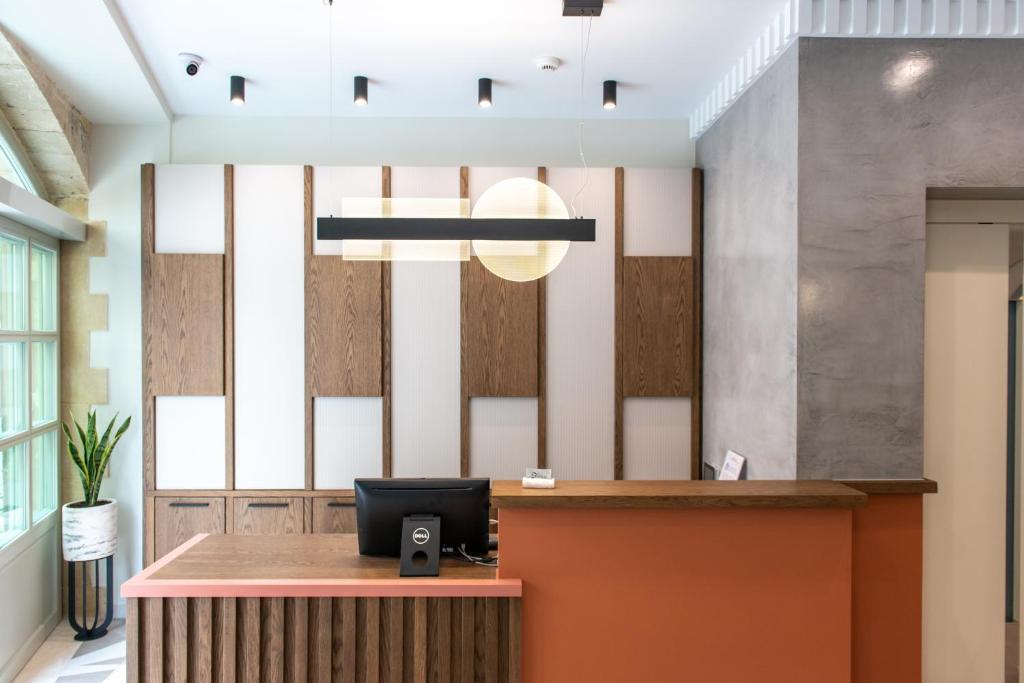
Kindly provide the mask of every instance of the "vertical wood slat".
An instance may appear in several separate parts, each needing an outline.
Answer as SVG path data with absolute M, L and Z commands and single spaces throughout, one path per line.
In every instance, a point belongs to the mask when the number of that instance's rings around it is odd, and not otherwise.
M 188 600 L 187 680 L 191 683 L 211 683 L 213 674 L 213 645 L 212 598 L 194 598 Z
M 380 658 L 381 662 L 380 673 L 381 682 L 389 683 L 402 683 L 404 658 L 403 657 L 404 611 L 402 598 L 383 598 L 380 602 L 380 621 L 381 627 Z
M 314 476 L 314 451 L 312 369 L 309 334 L 311 319 L 311 311 L 309 300 L 312 286 L 313 222 L 313 166 L 305 165 L 303 170 L 304 214 L 304 296 L 306 300 L 304 307 L 305 350 L 304 357 L 304 407 L 305 455 L 304 488 L 309 491 L 313 488 Z
M 390 263 L 385 261 L 381 263 L 381 391 L 382 399 L 382 459 L 382 476 L 389 479 L 392 475 L 392 428 L 391 333 L 391 298 L 392 280 Z M 391 199 L 391 166 L 382 166 L 382 179 L 381 198 Z
M 413 683 L 427 683 L 427 679 L 430 657 L 428 637 L 428 598 L 422 597 L 413 598 L 413 612 L 412 645 L 406 644 L 406 649 L 412 651 L 412 657 L 413 665 L 411 675 Z
M 546 428 L 547 424 L 546 403 L 546 277 L 537 280 L 537 419 L 538 435 L 537 468 L 547 468 L 547 443 Z M 542 183 L 547 184 L 547 167 L 537 167 L 537 180 Z
M 224 246 L 223 285 L 224 362 L 225 428 L 225 489 L 234 490 L 234 169 L 233 165 L 224 165 L 224 215 L 225 225 Z
M 140 631 L 142 627 L 142 616 L 140 612 L 140 598 L 126 598 L 126 607 L 125 637 L 126 657 L 126 683 L 138 683 L 141 679 L 141 649 L 144 639 Z
M 469 296 L 470 263 L 464 260 L 460 265 L 460 388 L 460 476 L 469 477 L 471 463 L 470 444 L 470 398 L 468 388 L 468 345 L 466 319 Z M 469 199 L 469 167 L 461 166 L 460 170 L 459 199 Z
M 703 232 L 704 228 L 703 191 L 703 169 L 696 168 L 692 170 L 691 193 L 691 253 L 692 263 L 693 321 L 691 415 L 691 479 L 702 479 L 702 383 L 703 297 Z
M 164 681 L 164 658 L 163 654 L 164 632 L 163 598 L 144 598 L 142 616 L 144 621 L 142 633 L 144 638 L 142 667 L 144 680 L 159 682 Z
M 171 683 L 186 683 L 188 670 L 188 603 L 186 598 L 166 598 L 164 602 L 164 674 L 165 680 Z
M 615 355 L 614 368 L 614 478 L 618 480 L 623 478 L 624 467 L 623 458 L 623 288 L 624 260 L 624 168 L 615 167 L 614 212 L 614 240 L 615 336 L 614 351 Z
M 144 164 L 141 169 L 141 200 L 142 214 L 141 218 L 142 230 L 141 242 L 142 312 L 142 322 L 148 321 L 152 308 L 151 292 L 146 283 L 150 282 L 152 258 L 155 252 L 155 166 L 151 164 Z M 142 368 L 143 400 L 143 454 L 144 486 L 147 493 L 155 490 L 155 401 L 152 391 L 149 357 L 151 353 L 151 330 L 145 329 L 143 334 L 144 356 Z
M 285 680 L 289 683 L 307 683 L 308 663 L 310 648 L 308 637 L 308 611 L 309 599 L 302 597 L 284 599 L 284 666 Z
M 508 683 L 519 683 L 521 678 L 521 599 L 509 599 L 508 612 L 508 675 L 507 679 Z
M 330 683 L 332 679 L 332 598 L 309 598 L 308 615 L 308 644 L 309 648 L 308 665 L 308 678 L 311 683 Z
M 497 598 L 484 598 L 477 601 L 483 603 L 484 608 L 485 622 L 483 626 L 484 636 L 483 658 L 484 664 L 484 680 L 488 683 L 498 683 L 499 677 L 499 611 Z
M 214 656 L 213 679 L 219 683 L 233 683 L 236 679 L 237 645 L 237 623 L 236 598 L 216 598 L 213 607 Z
M 337 601 L 335 601 L 335 627 L 336 633 L 340 638 L 340 646 L 336 645 L 335 650 L 339 662 L 341 677 L 335 676 L 335 680 L 344 683 L 355 683 L 359 666 L 357 656 L 358 639 L 357 632 L 360 625 L 357 621 L 357 598 L 345 598 L 340 601 L 340 609 Z M 340 619 L 340 626 L 337 620 Z
M 260 598 L 239 598 L 237 607 L 238 627 L 236 653 L 237 659 L 236 670 L 238 679 L 244 683 L 257 683 L 260 679 Z
M 260 667 L 261 683 L 283 683 L 285 663 L 284 650 L 284 598 L 260 598 L 260 619 L 259 623 L 260 637 Z
M 460 627 L 460 670 L 457 680 L 463 683 L 474 683 L 475 677 L 475 598 L 465 598 L 458 601 L 461 616 Z

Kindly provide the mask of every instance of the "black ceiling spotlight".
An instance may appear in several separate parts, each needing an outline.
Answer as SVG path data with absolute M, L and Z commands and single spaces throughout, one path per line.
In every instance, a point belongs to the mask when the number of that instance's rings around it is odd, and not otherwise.
M 563 0 L 563 16 L 582 16 L 587 17 L 600 16 L 603 8 L 603 0 Z
M 232 75 L 230 78 L 230 102 L 237 106 L 242 106 L 245 102 L 245 78 L 237 75 Z
M 492 79 L 488 78 L 480 78 L 478 81 L 478 105 L 482 108 L 490 108 L 492 105 Z
M 615 109 L 617 105 L 617 81 L 613 80 L 606 80 L 603 84 L 603 108 L 607 110 Z
M 368 102 L 368 78 L 364 76 L 356 76 L 354 79 L 354 103 L 358 106 L 365 106 Z

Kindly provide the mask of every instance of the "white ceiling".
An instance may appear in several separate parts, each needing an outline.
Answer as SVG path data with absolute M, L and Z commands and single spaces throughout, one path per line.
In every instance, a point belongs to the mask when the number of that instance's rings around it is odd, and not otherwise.
M 329 109 L 328 18 L 333 11 L 335 116 L 461 117 L 466 116 L 557 118 L 579 116 L 580 47 L 582 19 L 561 17 L 561 0 L 336 0 L 333 10 L 321 0 L 105 0 L 125 19 L 126 28 L 176 116 L 325 116 Z M 585 87 L 584 116 L 641 119 L 684 119 L 779 10 L 782 0 L 606 0 L 603 16 L 593 20 Z M 162 118 L 160 104 L 102 0 L 0 0 L 0 20 L 25 42 L 87 116 L 96 123 L 144 122 Z M 228 103 L 228 78 L 233 73 L 248 78 L 246 107 L 236 108 Z M 494 108 L 483 111 L 476 106 L 476 80 L 483 75 L 494 79 Z M 369 107 L 352 106 L 352 76 L 363 73 L 371 79 Z M 619 80 L 619 108 L 611 113 L 600 108 L 602 80 Z M 186 77 L 178 52 L 195 52 L 207 59 L 198 77 Z M 558 73 L 541 73 L 532 65 L 535 57 L 551 54 L 564 60 Z

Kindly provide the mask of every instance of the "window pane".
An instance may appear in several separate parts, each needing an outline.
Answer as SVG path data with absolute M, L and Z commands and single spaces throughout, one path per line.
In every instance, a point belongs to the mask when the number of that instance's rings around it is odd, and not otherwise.
M 5 438 L 27 429 L 27 400 L 26 344 L 22 342 L 0 342 L 0 438 Z
M 10 235 L 0 234 L 0 330 L 25 330 L 26 292 L 25 288 L 26 242 Z
M 34 427 L 47 423 L 56 419 L 57 388 L 58 380 L 57 374 L 56 341 L 32 342 L 32 398 L 31 402 L 32 418 L 32 423 Z
M 27 476 L 25 464 L 25 442 L 0 452 L 0 547 L 7 544 L 27 528 L 26 500 Z
M 32 521 L 34 525 L 48 514 L 57 508 L 58 469 L 57 461 L 58 455 L 57 450 L 58 444 L 57 431 L 55 430 L 43 434 L 34 438 L 31 443 Z
M 42 331 L 57 331 L 57 289 L 56 252 L 33 243 L 30 266 L 32 299 L 31 304 L 31 322 L 33 330 Z

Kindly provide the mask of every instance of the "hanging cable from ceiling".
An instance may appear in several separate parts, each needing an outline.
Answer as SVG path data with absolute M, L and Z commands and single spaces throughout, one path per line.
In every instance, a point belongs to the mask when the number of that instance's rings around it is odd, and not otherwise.
M 582 17 L 580 26 L 581 30 L 580 45 L 581 60 L 580 77 L 578 133 L 577 137 L 578 151 L 583 170 L 583 180 L 580 187 L 570 201 L 570 207 L 574 218 L 581 217 L 583 209 L 583 202 L 581 198 L 579 211 L 577 211 L 576 202 L 584 192 L 589 182 L 589 170 L 584 152 L 585 82 L 586 65 L 589 49 L 593 15 L 586 17 L 585 24 Z

